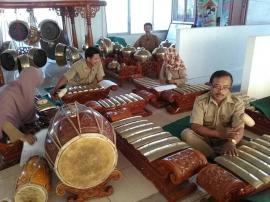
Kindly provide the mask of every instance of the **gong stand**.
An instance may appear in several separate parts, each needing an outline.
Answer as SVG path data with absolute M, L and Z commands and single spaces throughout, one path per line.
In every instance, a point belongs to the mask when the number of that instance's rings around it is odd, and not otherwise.
M 122 175 L 120 171 L 115 169 L 108 178 L 104 182 L 100 184 L 95 187 L 87 189 L 79 189 L 68 186 L 62 183 L 61 182 L 57 184 L 56 189 L 56 193 L 61 196 L 62 196 L 67 192 L 71 193 L 74 195 L 69 197 L 68 197 L 67 201 L 70 202 L 84 202 L 90 199 L 97 198 L 105 197 L 110 196 L 113 192 L 113 187 L 110 185 L 107 184 L 112 180 L 114 180 L 115 181 L 120 179 L 121 175 Z
M 4 77 L 1 65 L 0 68 L 0 87 L 4 85 L 5 84 Z
M 1 0 L 0 4 L 0 8 L 8 9 L 13 8 L 51 8 L 55 9 L 59 16 L 64 16 L 71 18 L 72 29 L 73 45 L 78 48 L 78 41 L 77 39 L 74 19 L 79 14 L 84 18 L 86 18 L 87 26 L 87 41 L 89 47 L 93 46 L 93 39 L 91 23 L 91 18 L 95 17 L 96 13 L 98 12 L 101 6 L 106 6 L 106 1 L 92 0 L 50 0 L 51 1 L 45 0 Z M 66 25 L 63 23 L 63 27 Z M 62 17 L 62 22 L 64 18 Z M 62 28 L 65 30 L 67 28 Z

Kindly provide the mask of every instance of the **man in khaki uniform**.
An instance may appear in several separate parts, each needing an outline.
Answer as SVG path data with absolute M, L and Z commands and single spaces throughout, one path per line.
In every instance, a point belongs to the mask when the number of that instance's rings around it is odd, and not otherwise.
M 242 139 L 244 130 L 244 123 L 240 118 L 244 113 L 244 103 L 230 92 L 233 80 L 231 74 L 222 70 L 216 72 L 211 76 L 210 81 L 211 87 L 209 92 L 197 97 L 194 104 L 191 117 L 191 129 L 185 129 L 181 135 L 182 139 L 194 148 L 199 150 L 204 153 L 207 157 L 212 158 L 217 154 L 237 155 L 236 144 Z
M 159 38 L 155 35 L 151 33 L 152 29 L 152 24 L 150 23 L 146 23 L 145 22 L 144 27 L 145 34 L 143 35 L 135 42 L 134 47 L 143 47 L 147 50 L 151 52 L 157 47 L 159 46 L 160 42 Z
M 91 47 L 85 50 L 85 59 L 82 59 L 76 62 L 72 65 L 70 70 L 68 71 L 60 78 L 53 91 L 53 95 L 56 95 L 55 94 L 60 87 L 68 83 L 74 85 L 85 85 L 92 84 L 94 85 L 101 81 L 105 75 L 104 72 L 103 67 L 101 63 L 100 56 L 100 50 L 94 47 Z

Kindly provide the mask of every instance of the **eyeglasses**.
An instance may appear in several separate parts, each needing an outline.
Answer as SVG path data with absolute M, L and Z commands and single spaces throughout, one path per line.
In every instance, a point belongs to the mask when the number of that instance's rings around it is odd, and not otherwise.
M 214 84 L 216 85 L 212 85 L 212 88 L 216 90 L 222 90 L 226 91 L 231 89 L 231 86 L 224 86 L 218 85 Z

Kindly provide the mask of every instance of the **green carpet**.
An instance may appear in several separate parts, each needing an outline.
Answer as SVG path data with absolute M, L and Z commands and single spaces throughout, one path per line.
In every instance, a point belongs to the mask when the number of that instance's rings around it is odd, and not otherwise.
M 265 190 L 265 191 L 258 193 L 252 196 L 246 197 L 240 200 L 240 202 L 269 202 L 270 200 L 270 190 Z
M 257 109 L 261 111 L 266 117 L 270 118 L 270 96 L 268 97 L 267 97 L 260 99 L 254 101 L 250 103 L 253 106 Z M 270 199 L 269 200 L 270 202 Z
M 190 116 L 186 116 L 186 117 L 180 119 L 176 121 L 164 126 L 163 129 L 166 131 L 170 132 L 172 135 L 177 137 L 180 138 L 180 135 L 181 133 L 184 129 L 189 127 L 190 125 Z

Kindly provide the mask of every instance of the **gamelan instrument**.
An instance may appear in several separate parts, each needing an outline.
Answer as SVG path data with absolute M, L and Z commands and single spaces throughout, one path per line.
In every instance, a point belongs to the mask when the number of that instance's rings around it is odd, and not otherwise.
M 206 158 L 198 151 L 191 149 L 187 144 L 176 137 L 172 136 L 169 132 L 164 131 L 161 127 L 139 116 L 134 116 L 114 122 L 112 124 L 117 134 L 117 146 L 121 151 L 134 165 L 138 169 L 143 173 L 145 177 L 152 181 L 162 194 L 170 201 L 174 201 L 190 193 L 197 187 L 187 182 L 188 178 L 195 174 L 208 163 L 207 162 Z
M 168 112 L 173 114 L 192 110 L 194 102 L 197 96 L 199 96 L 209 91 L 210 86 L 203 84 L 185 84 L 185 85 L 169 91 L 164 91 L 161 95 L 162 99 L 167 101 L 171 104 L 170 105 L 166 107 L 166 108 Z
M 145 109 L 145 107 L 147 103 L 147 99 L 145 99 L 141 96 L 137 94 L 133 93 L 130 93 L 121 95 L 115 96 L 113 96 L 95 101 L 90 101 L 85 104 L 85 105 L 94 109 L 98 111 L 104 115 L 111 121 L 118 120 L 119 118 L 117 117 L 121 114 L 118 115 L 117 111 L 120 109 L 125 108 L 130 111 L 132 115 L 139 115 L 146 116 L 151 114 L 152 113 Z M 113 113 L 107 113 L 109 112 L 115 112 L 115 116 L 110 116 L 108 115 Z
M 104 87 L 100 85 L 99 84 L 94 86 L 92 85 L 77 85 L 68 87 L 67 92 L 62 98 L 62 101 L 65 103 L 71 103 L 76 101 L 82 104 L 84 104 L 89 101 L 92 100 L 97 100 L 106 98 L 109 94 L 110 90 L 114 90 L 117 88 L 117 84 L 113 83 L 114 82 L 108 81 L 114 84 L 108 87 Z
M 13 143 L 6 143 L 8 144 L 2 143 L 0 143 L 0 155 L 2 159 L 1 158 L 2 163 L 1 161 L 0 171 L 1 170 L 16 164 L 20 162 L 21 152 L 22 152 L 23 144 L 21 141 L 17 141 Z
M 5 83 L 5 81 L 2 69 L 0 66 L 0 87 L 4 85 Z
M 103 60 L 104 69 L 105 73 L 111 77 L 116 79 L 118 84 L 121 86 L 124 82 L 134 77 L 142 76 L 142 68 L 140 65 L 134 64 L 129 64 L 121 63 L 118 68 L 111 68 L 111 62 L 114 60 L 110 58 Z
M 16 41 L 22 41 L 26 40 L 29 34 L 29 28 L 28 24 L 24 21 L 18 20 L 14 20 L 16 21 L 12 21 L 9 25 L 9 31 L 8 31 L 11 38 Z
M 227 155 L 216 157 L 215 160 L 218 165 L 211 164 L 202 169 L 199 173 L 197 179 L 198 184 L 210 194 L 211 194 L 216 201 L 221 202 L 229 202 L 238 201 L 241 197 L 255 193 L 263 190 L 270 187 L 270 182 L 270 136 L 268 135 L 264 135 L 259 138 L 252 141 L 243 141 L 238 148 L 238 156 L 227 156 Z
M 3 68 L 8 71 L 14 71 L 18 69 L 17 59 L 18 57 L 18 53 L 16 51 L 11 49 L 6 49 L 8 50 L 3 51 L 0 56 L 0 62 Z
M 41 157 L 37 156 L 33 156 L 28 160 L 24 166 L 20 176 L 17 180 L 16 186 L 15 197 L 14 195 L 15 202 L 27 202 L 31 201 L 40 202 L 44 202 L 48 201 L 48 192 L 50 188 L 50 174 L 49 167 L 46 161 L 46 160 Z
M 139 78 L 134 78 L 133 81 L 136 87 L 136 89 L 140 89 L 147 90 L 157 96 L 151 100 L 150 101 L 151 104 L 156 107 L 162 107 L 167 106 L 166 108 L 168 112 L 173 114 L 182 112 L 192 110 L 193 105 L 196 97 L 208 91 L 209 90 L 209 86 L 204 84 L 196 84 L 192 85 L 190 84 L 186 84 L 180 87 L 178 87 L 172 90 L 166 90 L 161 92 L 157 92 L 154 88 L 162 86 L 158 80 L 149 78 L 147 77 L 143 77 Z
M 117 150 L 115 144 L 116 143 L 114 130 L 109 122 L 101 115 L 96 111 L 76 102 L 64 106 L 57 112 L 53 121 L 50 125 L 45 142 L 45 156 L 51 167 L 53 167 L 55 172 L 62 183 L 67 186 L 78 189 L 88 189 L 96 186 L 107 180 L 107 179 L 115 169 L 117 161 Z
M 270 127 L 269 129 L 270 123 L 270 119 L 261 112 L 257 110 L 256 109 L 255 107 L 251 105 L 251 102 L 257 100 L 246 95 L 241 93 L 235 93 L 233 94 L 237 96 L 241 99 L 242 99 L 245 105 L 245 113 L 247 113 L 255 122 L 255 126 L 251 127 L 245 127 L 249 130 L 257 134 L 261 134 L 259 135 L 266 134 L 270 134 Z

